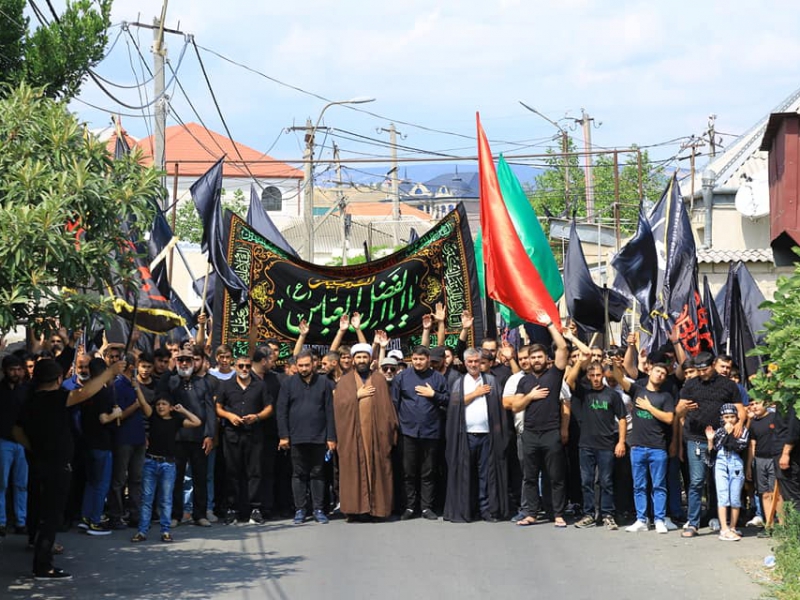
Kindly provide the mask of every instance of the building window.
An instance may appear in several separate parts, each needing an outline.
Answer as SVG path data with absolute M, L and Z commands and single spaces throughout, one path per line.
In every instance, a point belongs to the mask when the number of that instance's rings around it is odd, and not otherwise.
M 265 211 L 282 211 L 282 193 L 276 186 L 268 186 L 262 191 L 261 200 L 262 205 Z

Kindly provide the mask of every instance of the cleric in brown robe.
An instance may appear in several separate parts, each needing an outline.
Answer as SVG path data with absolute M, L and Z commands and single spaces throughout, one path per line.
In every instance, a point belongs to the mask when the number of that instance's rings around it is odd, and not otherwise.
M 367 515 L 378 518 L 390 517 L 393 504 L 393 482 L 391 452 L 397 440 L 398 423 L 387 382 L 380 373 L 373 373 L 370 368 L 372 349 L 368 344 L 357 344 L 352 347 L 353 369 L 342 376 L 334 390 L 333 401 L 337 436 L 340 477 L 339 487 L 341 512 L 348 516 L 348 521 Z

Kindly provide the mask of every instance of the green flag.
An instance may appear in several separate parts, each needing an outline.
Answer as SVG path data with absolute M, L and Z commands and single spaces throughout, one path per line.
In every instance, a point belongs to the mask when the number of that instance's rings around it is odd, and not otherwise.
M 497 173 L 501 193 L 517 234 L 527 254 L 535 266 L 553 301 L 557 302 L 564 292 L 563 281 L 555 258 L 535 212 L 521 184 L 501 154 L 498 162 Z M 475 255 L 481 293 L 485 295 L 482 242 L 482 235 L 479 229 L 475 241 Z M 506 306 L 495 303 L 503 319 L 511 327 L 518 326 L 524 322 Z

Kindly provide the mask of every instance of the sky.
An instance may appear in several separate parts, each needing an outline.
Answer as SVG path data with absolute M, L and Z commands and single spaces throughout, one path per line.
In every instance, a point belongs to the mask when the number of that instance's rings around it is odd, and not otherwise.
M 282 160 L 300 159 L 303 152 L 303 133 L 284 130 L 318 119 L 327 102 L 369 97 L 376 101 L 356 107 L 374 114 L 361 113 L 346 106 L 330 106 L 320 123 L 334 130 L 317 136 L 316 158 L 329 161 L 334 140 L 344 159 L 389 157 L 388 133 L 375 131 L 394 122 L 402 135 L 400 157 L 475 156 L 475 114 L 478 110 L 494 152 L 510 156 L 540 153 L 554 144 L 555 126 L 518 104 L 520 100 L 561 124 L 582 148 L 584 134 L 574 121 L 584 108 L 595 120 L 591 135 L 595 148 L 629 147 L 633 143 L 649 148 L 652 157 L 670 166 L 686 166 L 688 161 L 674 162 L 688 136 L 702 134 L 712 113 L 724 147 L 800 87 L 800 5 L 795 0 L 736 3 L 713 1 L 638 2 L 571 0 L 557 2 L 452 0 L 381 2 L 307 0 L 257 3 L 243 0 L 174 0 L 168 4 L 166 26 L 194 35 L 224 120 L 235 140 Z M 137 108 L 152 98 L 152 83 L 136 86 L 149 78 L 133 40 L 152 69 L 152 32 L 122 23 L 152 23 L 162 4 L 153 0 L 115 0 L 109 39 L 116 42 L 95 71 L 118 86 L 108 88 L 121 101 Z M 202 120 L 208 128 L 224 134 L 224 128 L 190 43 L 179 66 L 184 37 L 167 34 L 168 58 L 200 119 L 175 84 L 170 89 L 171 108 L 183 122 Z M 111 113 L 120 113 L 125 130 L 139 138 L 151 133 L 150 109 L 123 108 L 90 81 L 70 107 L 94 129 L 108 126 Z M 360 177 L 359 170 L 377 165 L 348 163 L 344 177 Z M 252 72 L 213 55 L 210 50 L 262 74 Z M 476 170 L 475 162 L 465 161 L 463 170 Z M 519 160 L 535 167 L 542 159 Z M 178 124 L 171 113 L 167 125 Z

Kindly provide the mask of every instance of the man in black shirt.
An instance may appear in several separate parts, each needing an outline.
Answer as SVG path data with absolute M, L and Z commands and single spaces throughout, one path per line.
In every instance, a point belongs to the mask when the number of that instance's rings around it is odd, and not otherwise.
M 671 393 L 662 390 L 662 386 L 667 379 L 668 371 L 667 365 L 662 363 L 653 364 L 650 369 L 647 382 L 644 386 L 632 383 L 624 377 L 622 370 L 622 360 L 618 356 L 614 360 L 614 376 L 623 390 L 630 394 L 634 407 L 632 414 L 632 429 L 629 438 L 631 449 L 631 461 L 634 484 L 634 499 L 637 515 L 637 521 L 625 529 L 629 532 L 648 531 L 647 516 L 648 502 L 647 498 L 648 474 L 652 482 L 652 498 L 656 533 L 665 534 L 669 531 L 666 523 L 668 458 L 667 447 L 667 439 L 674 417 L 674 399 Z
M 28 387 L 25 381 L 25 367 L 23 359 L 12 355 L 3 357 L 2 368 L 4 378 L 0 383 L 0 538 L 6 535 L 6 495 L 10 483 L 14 502 L 15 532 L 23 534 L 26 526 L 27 508 L 28 467 L 23 446 L 13 439 L 12 430 L 17 421 Z
M 591 387 L 585 386 L 576 381 L 581 369 L 580 361 L 576 361 L 568 372 L 566 380 L 572 391 L 571 411 L 579 421 L 580 427 L 579 453 L 584 515 L 575 525 L 579 528 L 593 527 L 596 523 L 594 498 L 595 470 L 600 487 L 600 510 L 604 525 L 610 530 L 616 530 L 613 482 L 614 468 L 614 459 L 623 457 L 626 452 L 625 440 L 627 431 L 626 410 L 621 396 L 603 383 L 603 369 L 600 362 L 592 362 L 585 373 Z
M 532 345 L 529 353 L 532 372 L 522 377 L 518 385 L 517 392 L 512 401 L 513 412 L 525 411 L 525 422 L 522 436 L 524 483 L 523 493 L 528 511 L 517 524 L 523 526 L 535 524 L 541 501 L 538 488 L 540 471 L 544 467 L 550 480 L 555 523 L 556 527 L 567 527 L 563 517 L 566 502 L 565 489 L 566 463 L 563 445 L 568 441 L 569 412 L 562 405 L 560 396 L 563 379 L 569 356 L 567 344 L 558 328 L 543 313 L 541 322 L 545 323 L 555 345 L 555 358 L 552 366 L 547 368 L 547 349 L 541 344 Z
M 698 371 L 698 376 L 688 381 L 681 390 L 675 413 L 677 417 L 685 419 L 683 434 L 686 444 L 686 454 L 689 470 L 688 505 L 689 526 L 684 531 L 685 537 L 692 537 L 697 534 L 701 518 L 703 489 L 706 482 L 708 446 L 704 431 L 709 425 L 715 429 L 719 426 L 719 417 L 721 406 L 727 403 L 736 404 L 739 419 L 734 427 L 734 436 L 739 438 L 746 416 L 746 412 L 742 403 L 738 386 L 731 380 L 718 374 L 713 366 L 714 358 L 710 352 L 700 352 L 695 358 L 695 365 Z
M 42 360 L 36 363 L 33 381 L 34 393 L 22 408 L 18 426 L 14 427 L 14 438 L 30 450 L 35 469 L 40 473 L 39 489 L 31 489 L 30 493 L 39 495 L 41 518 L 35 542 L 33 570 L 35 579 L 54 580 L 71 578 L 70 574 L 52 565 L 52 558 L 56 531 L 62 522 L 72 468 L 70 462 L 74 448 L 68 408 L 84 402 L 122 371 L 125 365 L 122 361 L 79 389 L 69 392 L 60 388 L 63 377 L 63 368 L 53 360 Z
M 236 518 L 240 500 L 240 481 L 244 479 L 247 483 L 247 494 L 250 511 L 249 521 L 253 524 L 264 524 L 264 519 L 261 513 L 261 467 L 264 436 L 262 422 L 270 417 L 273 411 L 273 400 L 264 381 L 251 376 L 252 362 L 248 356 L 240 356 L 234 361 L 236 377 L 220 382 L 218 393 L 215 398 L 217 416 L 223 419 L 223 448 L 226 464 L 226 486 L 228 505 L 225 522 L 230 525 Z
M 306 517 L 306 493 L 310 486 L 314 519 L 323 525 L 329 521 L 323 510 L 324 494 L 324 465 L 327 450 L 332 453 L 336 448 L 336 439 L 332 400 L 333 383 L 329 379 L 314 372 L 311 352 L 303 350 L 296 357 L 297 373 L 286 380 L 281 388 L 278 400 L 279 449 L 290 450 L 293 464 L 293 476 L 292 485 L 296 511 L 294 519 L 294 524 L 302 524 Z

